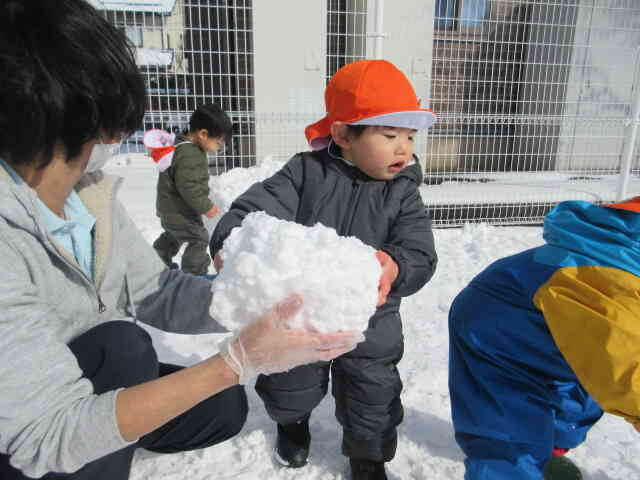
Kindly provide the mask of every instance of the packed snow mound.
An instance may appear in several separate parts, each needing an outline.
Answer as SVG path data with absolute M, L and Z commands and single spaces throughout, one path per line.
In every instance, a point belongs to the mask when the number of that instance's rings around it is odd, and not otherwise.
M 221 255 L 224 265 L 216 279 L 212 282 L 213 300 L 210 314 L 231 331 L 253 321 L 291 293 L 301 294 L 305 302 L 302 311 L 289 323 L 289 327 L 324 332 L 348 330 L 364 331 L 376 309 L 378 283 L 382 271 L 373 249 L 354 237 L 342 237 L 333 229 L 320 224 L 310 227 L 274 218 L 263 212 L 253 212 L 246 216 L 240 227 L 234 228 L 223 244 Z
M 237 167 L 217 176 L 212 177 L 209 184 L 210 188 L 210 198 L 214 204 L 220 208 L 220 213 L 215 217 L 211 219 L 204 217 L 205 226 L 211 235 L 218 221 L 229 209 L 234 200 L 249 188 L 253 184 L 269 178 L 283 167 L 285 162 L 273 159 L 272 156 L 266 156 L 258 165 L 251 167 Z

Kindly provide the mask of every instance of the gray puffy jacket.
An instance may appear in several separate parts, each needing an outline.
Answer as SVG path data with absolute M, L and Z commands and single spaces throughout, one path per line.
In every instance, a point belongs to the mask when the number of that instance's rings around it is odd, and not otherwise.
M 239 226 L 246 214 L 252 211 L 264 211 L 275 217 L 308 226 L 318 223 L 334 228 L 341 236 L 354 236 L 377 250 L 385 250 L 399 265 L 399 275 L 391 291 L 389 301 L 380 311 L 397 310 L 400 297 L 411 295 L 421 288 L 433 275 L 437 262 L 430 219 L 417 189 L 422 182 L 422 172 L 418 161 L 406 168 L 390 181 L 372 179 L 358 169 L 330 156 L 326 149 L 317 152 L 306 152 L 295 155 L 282 169 L 269 179 L 255 184 L 234 201 L 229 211 L 219 221 L 210 241 L 212 257 L 219 250 L 233 227 Z

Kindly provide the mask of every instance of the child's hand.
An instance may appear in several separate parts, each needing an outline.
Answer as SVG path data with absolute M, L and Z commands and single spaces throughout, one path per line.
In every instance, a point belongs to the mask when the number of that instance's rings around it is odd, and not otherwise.
M 389 292 L 393 283 L 396 279 L 399 273 L 399 269 L 395 261 L 385 252 L 380 250 L 376 252 L 376 256 L 382 267 L 382 272 L 379 283 L 378 292 L 378 301 L 377 306 L 380 306 L 386 303 Z
M 204 213 L 205 216 L 209 218 L 213 218 L 214 217 L 219 213 L 220 209 L 215 205 L 213 205 L 208 211 Z
M 220 254 L 221 252 L 222 251 L 218 251 L 215 255 L 213 259 L 214 268 L 215 268 L 217 272 L 220 272 L 223 267 L 223 261 Z

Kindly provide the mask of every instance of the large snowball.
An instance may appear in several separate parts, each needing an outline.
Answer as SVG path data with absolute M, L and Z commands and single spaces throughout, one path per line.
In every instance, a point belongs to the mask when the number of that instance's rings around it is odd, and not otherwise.
M 210 314 L 231 331 L 253 321 L 291 293 L 300 293 L 304 299 L 304 308 L 290 323 L 291 328 L 302 328 L 324 332 L 347 330 L 364 331 L 376 309 L 377 291 L 381 268 L 375 256 L 375 250 L 354 237 L 341 237 L 332 229 L 319 224 L 309 227 L 277 219 L 262 212 L 254 212 L 247 215 L 240 227 L 234 228 L 223 244 L 222 255 L 224 267 L 212 284 L 213 298 Z

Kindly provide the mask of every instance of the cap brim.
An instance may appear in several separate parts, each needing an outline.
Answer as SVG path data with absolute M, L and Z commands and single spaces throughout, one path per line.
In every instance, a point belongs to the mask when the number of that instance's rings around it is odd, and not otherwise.
M 353 125 L 386 126 L 388 127 L 405 128 L 419 130 L 430 128 L 436 122 L 437 118 L 433 111 L 425 110 L 406 111 L 390 113 L 370 117 L 353 122 L 347 122 L 348 124 Z
M 344 122 L 351 125 L 384 126 L 417 130 L 421 130 L 429 128 L 436 122 L 437 117 L 431 110 L 423 109 L 424 110 L 406 111 L 389 113 L 378 115 L 355 121 Z M 319 150 L 327 147 L 329 143 L 331 127 L 332 122 L 326 115 L 324 118 L 310 125 L 305 128 L 305 134 L 309 144 L 313 150 Z
M 314 150 L 320 150 L 328 146 L 331 126 L 331 122 L 327 116 L 305 128 L 305 135 L 310 146 Z

